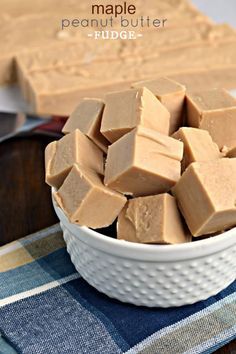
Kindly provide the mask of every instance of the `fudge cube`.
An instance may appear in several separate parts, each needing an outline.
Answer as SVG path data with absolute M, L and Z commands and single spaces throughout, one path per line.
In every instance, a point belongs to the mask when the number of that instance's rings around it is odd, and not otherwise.
M 162 77 L 153 80 L 143 81 L 137 82 L 131 85 L 135 88 L 144 87 L 150 90 L 167 109 L 170 113 L 170 120 L 169 135 L 173 134 L 179 127 L 183 125 L 184 109 L 183 111 L 186 91 L 186 87 L 182 85 L 173 80 L 166 77 Z
M 84 98 L 72 113 L 67 121 L 64 126 L 62 132 L 65 134 L 72 133 L 75 129 L 79 129 L 83 133 L 89 137 L 94 143 L 106 153 L 107 151 L 108 142 L 104 136 L 102 135 L 100 131 L 102 115 L 104 107 L 104 103 L 102 100 L 93 98 Z
M 59 141 L 50 143 L 47 147 L 45 152 L 46 174 L 46 183 L 56 188 L 59 188 L 70 171 L 74 163 L 78 163 L 83 166 L 90 168 L 99 173 L 103 175 L 104 169 L 104 164 L 103 153 L 90 139 L 77 129 L 71 133 L 66 135 L 61 139 Z
M 224 147 L 222 150 L 222 151 L 225 155 L 227 157 L 232 157 L 230 158 L 236 157 L 236 140 L 234 141 L 232 141 L 229 145 L 228 147 Z
M 225 230 L 236 225 L 236 165 L 236 158 L 224 158 L 206 162 L 195 162 L 190 165 L 183 174 L 178 182 L 173 189 L 173 193 L 177 200 L 181 211 L 193 236 L 199 236 Z
M 47 146 L 45 150 L 45 179 L 46 183 L 53 187 L 55 180 L 55 179 L 53 175 L 51 173 L 52 166 L 52 162 L 56 152 L 57 146 L 57 141 L 54 141 L 47 145 Z M 58 185 L 60 185 L 63 181 L 60 177 L 59 175 L 58 177 Z
M 99 228 L 106 227 L 112 224 L 122 209 L 126 202 L 126 198 L 121 194 L 114 191 L 104 186 L 101 179 L 101 176 L 95 172 L 91 170 L 78 165 L 79 164 L 74 164 L 70 172 L 62 185 L 58 191 L 54 193 L 54 197 L 58 204 L 64 211 L 70 221 L 70 222 L 80 224 L 78 225 L 94 228 Z
M 139 126 L 121 138 L 109 147 L 105 169 L 105 184 L 113 189 L 128 195 L 142 196 L 167 192 L 177 182 L 180 177 L 181 166 L 180 162 L 183 155 L 183 143 L 177 140 L 165 135 L 144 127 Z
M 236 146 L 234 146 L 234 147 L 229 149 L 229 151 L 228 151 L 226 156 L 229 157 L 235 157 L 236 159 Z
M 105 107 L 102 120 L 101 128 L 101 132 L 110 142 L 114 142 L 137 126 L 141 125 L 168 135 L 169 131 L 169 126 L 170 114 L 168 111 L 147 88 L 140 88 L 138 89 L 133 89 L 107 94 L 105 101 Z
M 126 240 L 132 242 L 145 243 L 174 244 L 187 242 L 191 241 L 191 236 L 184 224 L 180 214 L 174 197 L 166 193 L 160 195 L 141 197 L 129 200 L 118 217 L 117 230 L 117 238 Z
M 210 134 L 214 142 L 216 142 L 221 150 L 223 146 L 227 146 L 232 140 L 236 140 L 236 101 L 225 89 L 214 89 L 210 90 L 192 93 L 187 94 L 187 120 L 189 126 L 207 130 Z
M 182 167 L 183 171 L 187 166 L 193 162 L 202 161 L 208 161 L 220 158 L 222 156 L 216 143 L 214 143 L 208 131 L 200 129 L 187 127 L 181 127 L 177 132 L 172 135 L 172 137 L 181 141 L 184 143 L 184 157 L 182 161 Z

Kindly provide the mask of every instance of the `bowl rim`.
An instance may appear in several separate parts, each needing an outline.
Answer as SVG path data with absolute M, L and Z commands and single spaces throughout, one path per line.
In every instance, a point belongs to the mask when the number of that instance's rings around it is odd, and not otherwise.
M 150 260 L 158 258 L 159 259 L 161 254 L 161 259 L 165 261 L 165 257 L 169 256 L 166 261 L 175 260 L 184 260 L 193 258 L 197 258 L 215 253 L 221 251 L 234 245 L 236 245 L 236 227 L 218 235 L 207 239 L 199 240 L 193 242 L 171 245 L 145 244 L 131 242 L 110 237 L 84 226 L 77 225 L 70 222 L 62 209 L 58 205 L 53 197 L 54 188 L 52 188 L 52 202 L 56 213 L 59 219 L 62 223 L 70 232 L 72 234 L 82 242 L 91 246 L 91 248 L 97 248 L 109 254 L 115 254 L 122 257 L 125 256 L 129 258 L 143 259 L 150 258 Z M 91 237 L 86 237 L 87 234 Z

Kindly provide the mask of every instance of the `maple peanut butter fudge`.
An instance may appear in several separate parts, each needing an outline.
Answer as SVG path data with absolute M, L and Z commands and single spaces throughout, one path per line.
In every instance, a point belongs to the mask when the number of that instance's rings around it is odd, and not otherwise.
M 145 87 L 149 89 L 167 109 L 170 113 L 170 122 L 169 135 L 173 134 L 179 127 L 183 125 L 183 110 L 185 98 L 186 88 L 178 83 L 168 78 L 163 77 L 163 78 L 154 79 L 154 80 L 143 81 L 132 84 L 132 87 L 136 88 L 139 87 Z
M 156 98 L 147 88 L 143 87 L 142 88 L 134 89 L 107 94 L 105 100 L 105 106 L 101 126 L 101 132 L 109 141 L 113 143 L 134 128 L 139 125 L 158 131 L 164 134 L 169 134 L 169 127 L 170 113 Z
M 188 125 L 194 127 L 206 130 L 209 132 L 214 142 L 216 142 L 221 150 L 223 146 L 227 146 L 234 140 L 236 140 L 236 99 L 223 89 L 213 89 L 211 90 L 206 90 L 187 94 L 187 117 Z
M 125 204 L 127 199 L 123 195 L 104 186 L 100 175 L 88 168 L 85 168 L 77 164 L 74 164 L 70 172 L 62 185 L 56 193 L 54 193 L 54 197 L 58 204 L 65 212 L 71 222 L 93 228 L 97 228 L 106 227 L 112 224 Z
M 206 162 L 197 162 L 193 163 L 188 167 L 172 190 L 187 224 L 193 236 L 200 236 L 226 230 L 236 225 L 236 158 L 224 158 Z
M 54 187 L 59 188 L 70 171 L 74 163 L 78 163 L 83 166 L 93 169 L 97 173 L 103 174 L 104 170 L 104 166 L 103 153 L 90 139 L 77 129 L 71 133 L 66 135 L 61 139 L 59 141 L 50 143 L 47 147 L 45 152 L 46 174 L 46 182 L 50 185 Z
M 184 156 L 182 162 L 182 168 L 183 170 L 187 168 L 189 164 L 193 162 L 208 161 L 216 159 L 223 157 L 222 156 L 216 143 L 214 143 L 208 131 L 200 129 L 187 127 L 182 127 L 176 132 L 172 136 L 172 137 L 181 141 L 184 143 Z
M 93 98 L 89 99 L 90 98 L 84 98 L 72 113 L 61 131 L 65 134 L 72 132 L 76 129 L 78 129 L 83 133 L 89 137 L 94 143 L 106 153 L 109 142 L 105 138 L 100 131 L 102 115 L 104 107 L 104 103 L 102 100 Z
M 105 176 L 104 183 L 111 188 L 128 195 L 141 196 L 166 192 L 179 180 L 181 167 L 180 162 L 183 155 L 183 143 L 177 140 L 153 130 L 140 126 L 128 133 L 108 147 L 108 153 L 105 168 Z
M 160 195 L 141 197 L 129 200 L 119 215 L 117 225 L 117 238 L 132 242 L 143 243 L 166 244 L 176 244 L 191 241 L 191 236 L 187 229 L 184 225 L 174 197 L 166 193 Z
M 160 76 L 171 76 L 175 74 L 197 72 L 202 70 L 231 68 L 233 77 L 235 77 L 236 47 L 236 41 L 231 43 L 227 42 L 219 43 L 212 45 L 204 43 L 200 45 L 192 47 L 180 48 L 158 53 L 154 56 L 146 58 L 134 57 L 114 59 L 109 67 L 106 61 L 92 61 L 88 63 L 51 68 L 52 69 L 27 72 L 24 78 L 24 86 L 28 93 L 29 99 L 35 111 L 42 114 L 69 115 L 71 114 L 79 99 L 86 97 L 97 97 L 101 98 L 107 92 L 127 89 L 133 82 Z M 227 80 L 222 81 L 227 85 Z M 63 88 L 61 84 L 63 81 Z
M 232 143 L 232 145 L 227 152 L 226 156 L 229 157 L 233 158 L 235 157 L 236 159 L 236 140 L 233 145 Z

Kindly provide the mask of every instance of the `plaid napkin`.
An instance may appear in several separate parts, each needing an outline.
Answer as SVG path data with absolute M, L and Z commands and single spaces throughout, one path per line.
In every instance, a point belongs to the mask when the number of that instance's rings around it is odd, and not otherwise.
M 66 251 L 59 224 L 50 228 L 0 248 L 0 330 L 2 337 L 0 341 L 0 353 L 51 354 L 77 353 L 97 354 L 135 353 L 150 354 L 207 353 L 211 353 L 236 337 L 236 282 L 216 296 L 193 305 L 179 308 L 165 309 L 152 309 L 125 304 L 111 299 L 95 290 L 84 281 L 76 271 Z

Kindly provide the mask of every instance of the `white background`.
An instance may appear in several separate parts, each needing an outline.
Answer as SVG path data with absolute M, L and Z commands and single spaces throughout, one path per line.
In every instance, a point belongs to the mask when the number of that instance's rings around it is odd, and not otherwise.
M 192 0 L 192 3 L 197 7 L 203 12 L 210 17 L 215 21 L 219 23 L 226 22 L 227 22 L 232 25 L 236 28 L 236 0 Z

